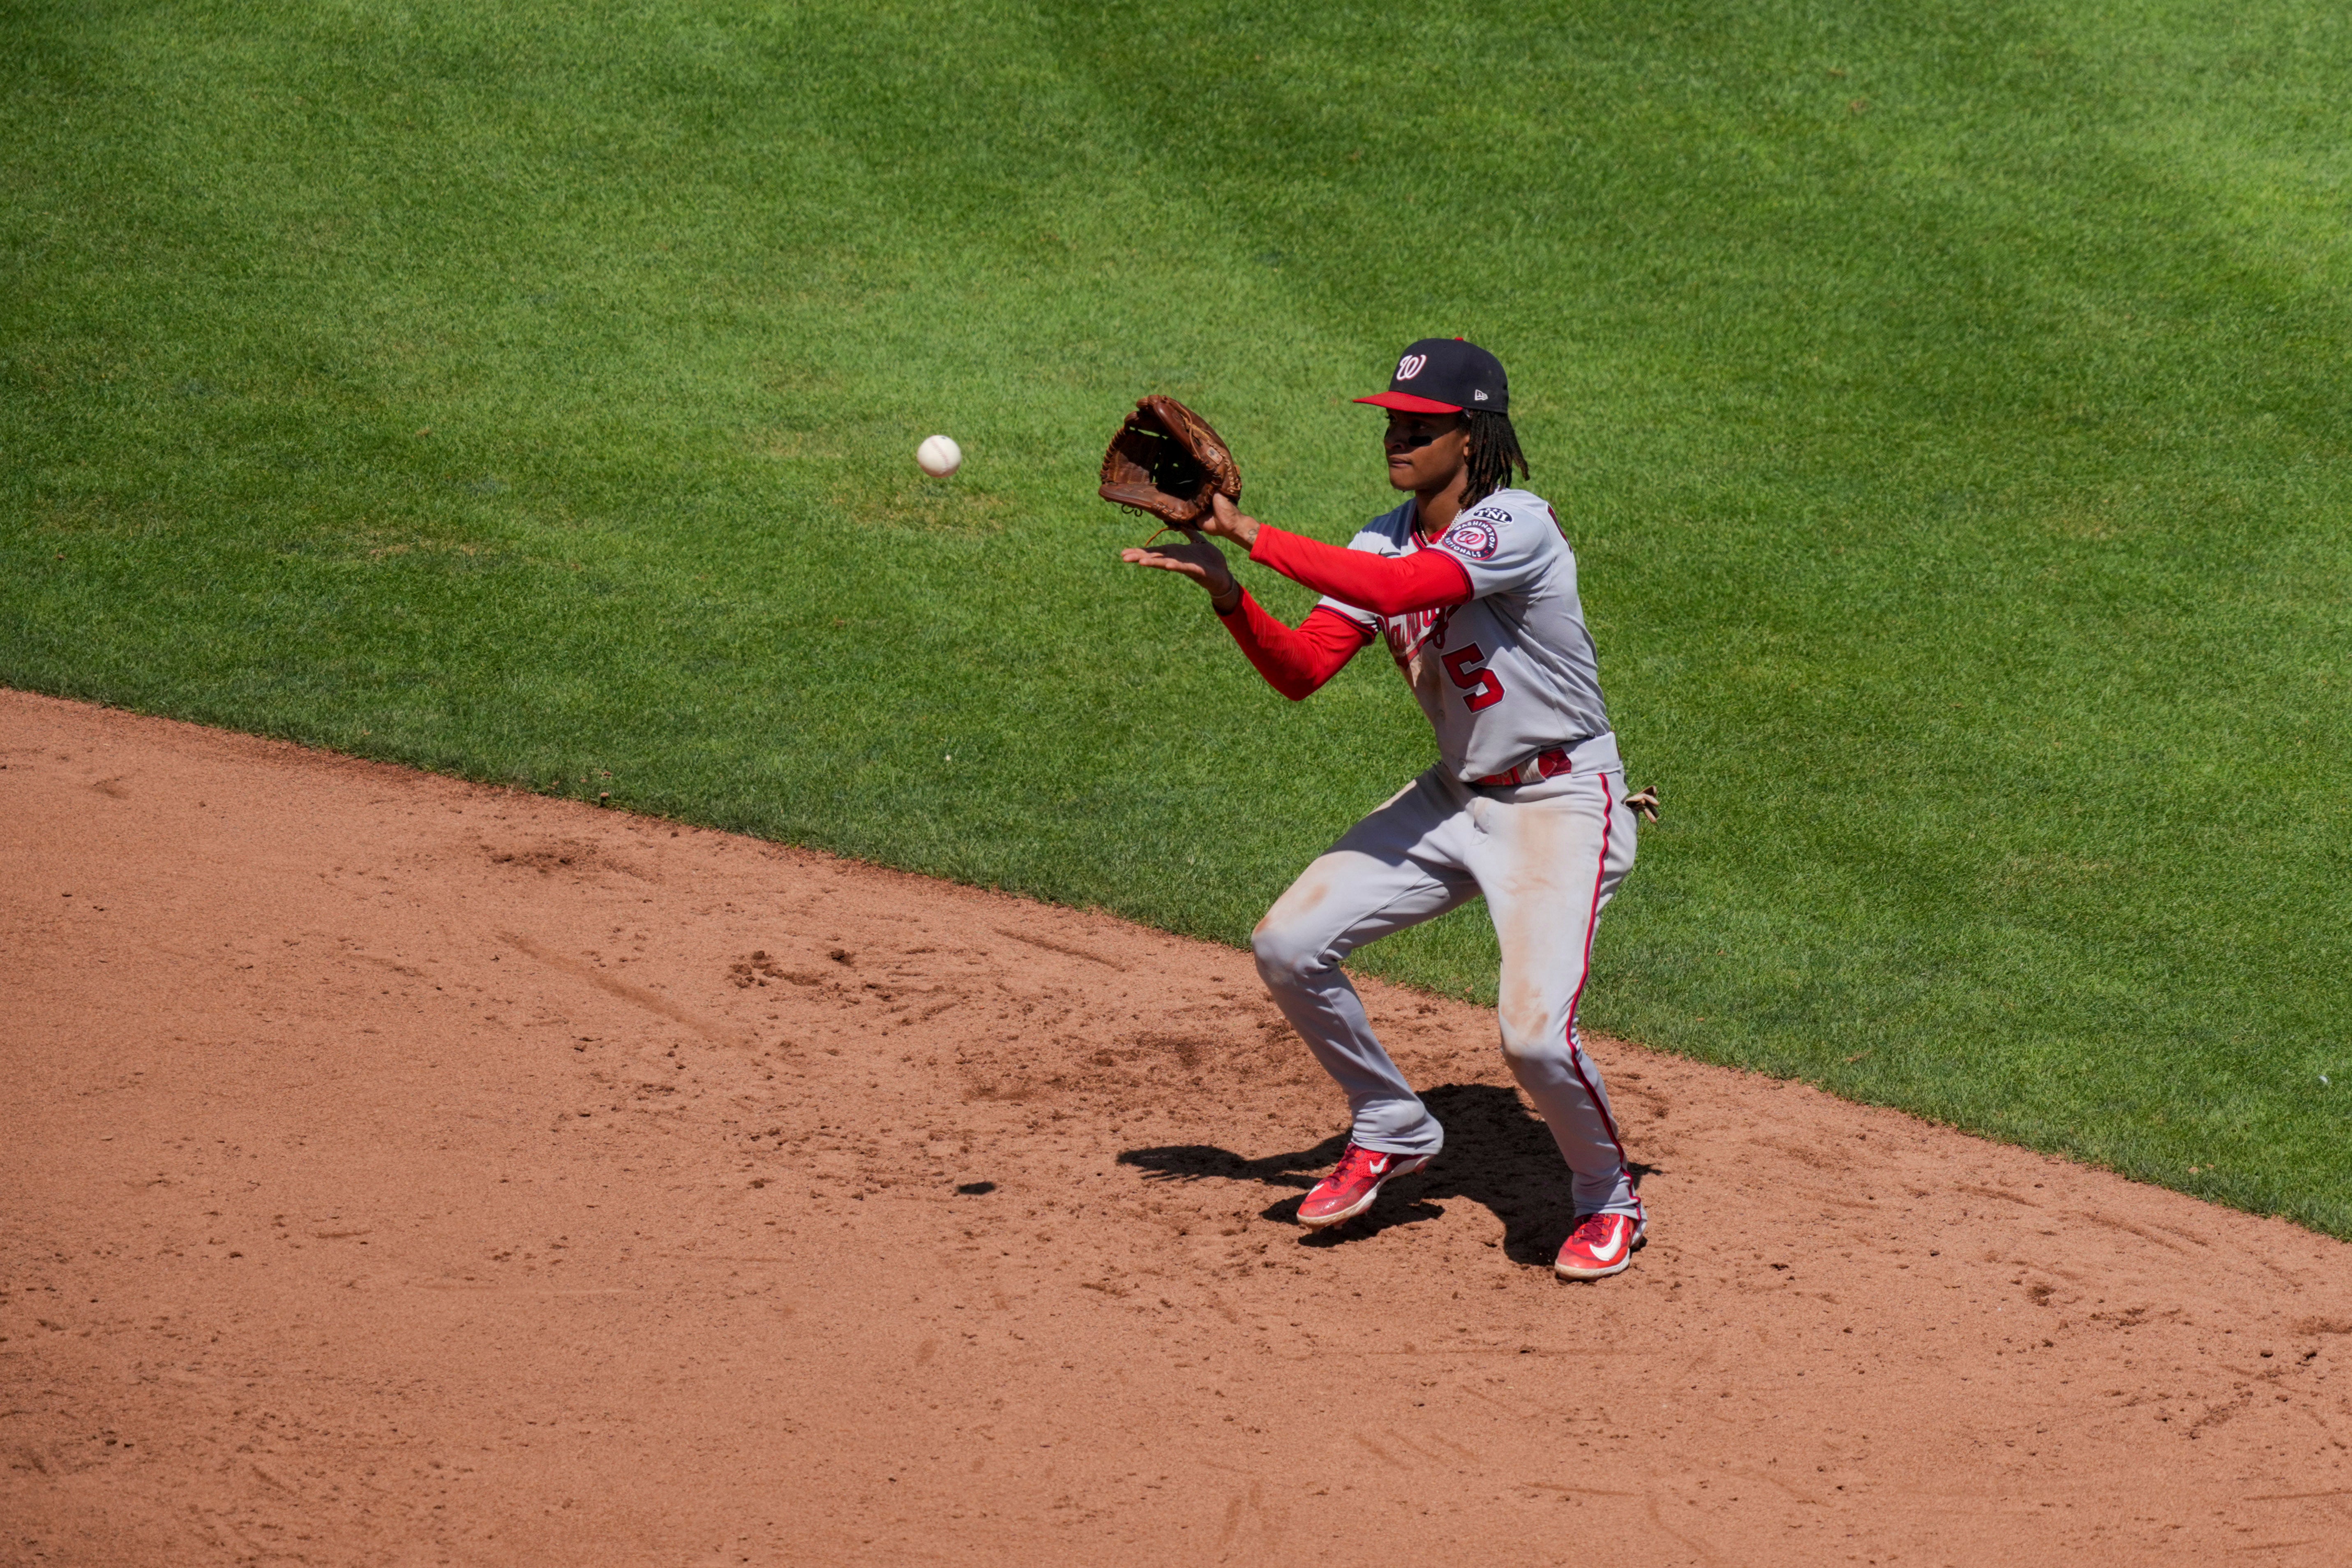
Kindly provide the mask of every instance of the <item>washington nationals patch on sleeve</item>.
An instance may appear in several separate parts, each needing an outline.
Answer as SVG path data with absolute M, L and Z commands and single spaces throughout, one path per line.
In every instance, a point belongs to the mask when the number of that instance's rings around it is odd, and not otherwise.
M 1466 560 L 1482 562 L 1491 560 L 1500 546 L 1499 519 L 1474 511 L 1457 519 L 1437 541 L 1437 545 Z

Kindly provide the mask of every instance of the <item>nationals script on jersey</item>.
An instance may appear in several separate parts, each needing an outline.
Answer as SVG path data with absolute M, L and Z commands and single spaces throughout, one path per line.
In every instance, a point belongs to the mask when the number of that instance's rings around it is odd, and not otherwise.
M 1444 767 L 1465 784 L 1506 773 L 1552 747 L 1567 747 L 1610 731 L 1594 647 L 1580 611 L 1574 555 L 1548 503 L 1528 490 L 1500 489 L 1463 512 L 1433 543 L 1423 545 L 1416 531 L 1417 501 L 1412 500 L 1367 524 L 1349 547 L 1394 558 L 1425 548 L 1441 549 L 1463 564 L 1473 586 L 1473 600 L 1448 609 L 1386 618 L 1327 597 L 1320 604 L 1349 618 L 1370 637 L 1382 636 L 1435 730 Z

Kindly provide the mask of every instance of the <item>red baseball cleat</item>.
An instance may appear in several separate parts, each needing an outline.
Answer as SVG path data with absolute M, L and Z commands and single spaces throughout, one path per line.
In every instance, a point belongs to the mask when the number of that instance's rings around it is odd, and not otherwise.
M 1321 1228 L 1339 1224 L 1369 1209 L 1386 1181 L 1418 1171 L 1429 1163 L 1431 1156 L 1401 1155 L 1360 1147 L 1350 1141 L 1333 1173 L 1317 1184 L 1300 1204 L 1298 1222 L 1308 1228 Z
M 1633 1252 L 1643 1245 L 1646 1230 L 1645 1216 L 1617 1214 L 1596 1214 L 1584 1217 L 1567 1239 L 1554 1265 L 1559 1277 L 1571 1279 L 1595 1279 L 1621 1273 L 1628 1267 Z

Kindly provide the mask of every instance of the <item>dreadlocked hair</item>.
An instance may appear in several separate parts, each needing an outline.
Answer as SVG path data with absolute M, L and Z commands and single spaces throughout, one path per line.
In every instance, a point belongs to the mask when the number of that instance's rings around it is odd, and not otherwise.
M 1460 504 L 1466 509 L 1509 484 L 1514 468 L 1524 479 L 1530 472 L 1509 417 L 1503 413 L 1475 409 L 1464 412 L 1463 420 L 1469 436 L 1465 488 Z

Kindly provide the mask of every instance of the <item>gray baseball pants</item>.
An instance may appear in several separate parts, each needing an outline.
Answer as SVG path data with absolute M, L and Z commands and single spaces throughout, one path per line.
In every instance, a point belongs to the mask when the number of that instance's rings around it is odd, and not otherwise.
M 1639 1214 L 1628 1162 L 1599 1070 L 1583 1050 L 1574 1024 L 1599 915 L 1635 860 L 1635 822 L 1620 770 L 1573 773 L 1507 789 L 1473 789 L 1434 767 L 1352 828 L 1298 878 L 1258 925 L 1253 943 L 1259 972 L 1282 1012 L 1349 1099 L 1354 1142 L 1369 1149 L 1414 1155 L 1437 1152 L 1444 1134 L 1379 1041 L 1341 963 L 1360 945 L 1436 917 L 1483 893 L 1500 942 L 1499 1019 L 1502 1051 L 1515 1077 L 1545 1120 L 1572 1174 L 1576 1212 Z

